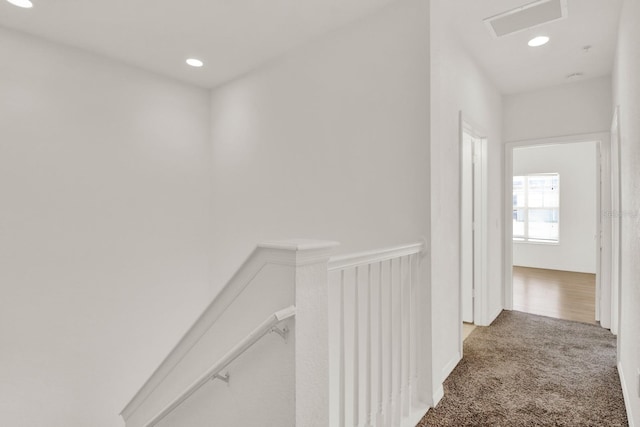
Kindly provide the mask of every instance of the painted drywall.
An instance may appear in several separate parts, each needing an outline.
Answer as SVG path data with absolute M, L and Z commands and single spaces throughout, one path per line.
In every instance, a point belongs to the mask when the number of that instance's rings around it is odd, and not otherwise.
M 423 237 L 427 228 L 428 114 L 428 57 L 427 10 L 422 1 L 408 0 L 292 54 L 283 60 L 215 90 L 212 96 L 212 120 L 215 239 L 214 268 L 220 278 L 228 277 L 257 241 L 285 236 L 314 237 L 341 241 L 340 253 L 414 241 Z
M 502 195 L 500 189 L 502 180 L 501 95 L 468 53 L 457 43 L 455 35 L 450 33 L 450 26 L 441 1 L 433 1 L 431 15 L 431 47 L 432 51 L 431 98 L 431 222 L 432 232 L 431 263 L 432 299 L 433 309 L 434 371 L 433 378 L 436 388 L 460 358 L 459 313 L 460 205 L 460 167 L 459 116 L 460 110 L 470 120 L 487 139 L 488 191 L 487 245 L 488 287 L 485 300 L 486 317 L 476 321 L 489 323 L 502 309 Z
M 622 233 L 621 270 L 621 296 L 619 337 L 620 369 L 631 426 L 640 426 L 640 392 L 638 388 L 640 364 L 640 290 L 640 264 L 638 260 L 640 254 L 640 167 L 640 92 L 640 28 L 637 24 L 637 18 L 640 14 L 640 2 L 633 0 L 625 0 L 621 14 L 618 45 L 614 71 L 614 105 L 619 105 L 620 117 L 621 155 L 621 199 L 622 203 L 621 220 Z
M 213 224 L 214 245 L 212 263 L 215 280 L 210 294 L 214 296 L 258 241 L 293 237 L 341 241 L 337 254 L 384 247 L 428 238 L 429 216 L 429 3 L 422 0 L 402 0 L 381 11 L 290 54 L 284 58 L 214 90 L 212 94 Z
M 513 176 L 541 173 L 558 173 L 560 178 L 560 199 L 559 244 L 513 243 L 513 265 L 549 269 L 591 273 L 596 274 L 596 222 L 597 218 L 596 193 L 596 160 L 597 146 L 595 142 L 586 142 L 533 147 L 515 148 L 513 152 Z
M 26 426 L 111 427 L 124 425 L 118 413 L 161 361 L 206 304 L 209 282 L 210 160 L 209 133 L 209 93 L 78 51 L 0 28 L 0 84 L 0 338 L 0 426 Z
M 509 142 L 581 134 L 604 132 L 609 130 L 611 122 L 611 80 L 609 76 L 601 77 L 524 93 L 505 95 L 503 99 L 503 137 L 505 142 Z

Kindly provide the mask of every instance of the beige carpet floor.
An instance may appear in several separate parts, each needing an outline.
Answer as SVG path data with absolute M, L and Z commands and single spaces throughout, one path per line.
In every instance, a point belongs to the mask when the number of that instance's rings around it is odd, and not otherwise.
M 445 395 L 436 408 L 430 410 L 420 422 L 419 427 L 436 426 L 628 426 L 626 412 L 616 365 L 616 339 L 609 331 L 595 325 L 557 319 L 517 312 L 504 311 L 491 326 L 474 330 L 464 343 L 464 358 L 444 383 Z

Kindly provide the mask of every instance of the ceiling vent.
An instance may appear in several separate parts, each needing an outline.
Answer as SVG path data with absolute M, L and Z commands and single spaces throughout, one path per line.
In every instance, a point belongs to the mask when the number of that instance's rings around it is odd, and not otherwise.
M 526 30 L 532 28 L 567 17 L 567 0 L 539 0 L 485 19 L 484 21 L 492 35 L 496 38 Z

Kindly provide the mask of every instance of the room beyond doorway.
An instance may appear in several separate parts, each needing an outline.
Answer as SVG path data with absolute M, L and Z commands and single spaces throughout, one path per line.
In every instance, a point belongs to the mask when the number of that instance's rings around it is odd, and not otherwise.
M 607 259 L 606 247 L 603 253 L 601 242 L 608 238 L 607 230 L 601 228 L 601 212 L 609 195 L 607 183 L 600 180 L 608 176 L 602 165 L 607 163 L 602 156 L 608 152 L 607 134 L 589 134 L 507 143 L 505 154 L 505 208 L 508 204 L 508 214 L 513 216 L 513 222 L 506 225 L 505 244 L 513 249 L 505 252 L 505 308 L 565 319 L 590 323 L 601 322 L 602 306 L 600 287 L 601 260 Z M 528 279 L 529 289 L 525 288 L 519 279 L 517 267 L 530 267 L 529 273 L 539 270 L 549 272 L 557 271 L 560 277 L 552 278 L 545 285 L 544 278 Z M 533 280 L 545 290 L 531 288 Z M 525 303 L 518 298 L 527 296 L 533 299 Z M 577 308 L 569 302 L 574 297 Z
M 595 274 L 563 271 L 513 266 L 513 310 L 567 320 L 579 321 L 586 323 L 595 323 Z

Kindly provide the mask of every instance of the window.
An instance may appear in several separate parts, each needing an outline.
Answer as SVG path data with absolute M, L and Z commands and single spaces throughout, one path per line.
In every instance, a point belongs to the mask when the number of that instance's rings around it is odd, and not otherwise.
M 560 198 L 559 185 L 559 174 L 555 173 L 535 174 L 513 177 L 513 240 L 518 241 L 544 243 L 559 243 L 559 202 Z

